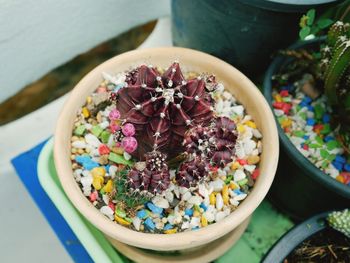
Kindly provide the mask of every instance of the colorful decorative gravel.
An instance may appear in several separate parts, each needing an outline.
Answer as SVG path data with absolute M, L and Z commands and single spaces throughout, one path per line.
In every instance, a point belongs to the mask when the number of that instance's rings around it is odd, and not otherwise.
M 307 96 L 301 91 L 297 85 L 282 86 L 278 91 L 273 92 L 273 104 L 274 111 L 279 123 L 287 136 L 297 149 L 317 167 L 328 175 L 334 178 L 338 181 L 344 184 L 350 185 L 350 164 L 349 155 L 343 149 L 340 142 L 337 139 L 337 133 L 331 126 L 332 113 L 331 108 L 327 106 L 327 101 L 325 96 L 321 95 L 314 99 Z
M 88 98 L 76 117 L 71 142 L 71 160 L 75 178 L 83 193 L 97 209 L 112 221 L 138 231 L 169 234 L 198 229 L 222 220 L 233 212 L 249 193 L 259 175 L 260 155 L 262 151 L 261 135 L 250 115 L 246 114 L 244 109 L 229 92 L 225 91 L 223 84 L 215 82 L 215 87 L 208 93 L 213 103 L 212 111 L 217 121 L 206 127 L 189 125 L 183 144 L 186 149 L 187 155 L 195 158 L 188 161 L 182 159 L 179 163 L 177 158 L 183 158 L 183 152 L 170 161 L 166 161 L 167 155 L 157 150 L 146 154 L 146 160 L 141 160 L 134 156 L 142 142 L 136 139 L 137 127 L 126 120 L 121 119 L 121 114 L 115 105 L 116 92 L 126 87 L 126 82 L 133 70 L 115 75 L 103 74 L 104 80 Z M 231 149 L 227 144 L 224 152 L 214 152 L 222 141 L 206 137 L 206 133 L 219 128 L 220 134 L 213 137 L 227 135 L 225 143 L 229 143 L 228 136 L 235 142 Z M 205 76 L 190 72 L 184 75 L 190 84 L 193 78 L 200 80 Z M 172 82 L 163 93 L 171 94 Z M 205 155 L 212 156 L 212 161 L 208 164 Z M 166 70 L 157 69 L 160 73 Z M 183 80 L 181 85 L 187 85 Z M 181 149 L 182 145 L 176 146 Z M 211 78 L 210 83 L 214 84 Z M 194 100 L 199 100 L 196 96 Z

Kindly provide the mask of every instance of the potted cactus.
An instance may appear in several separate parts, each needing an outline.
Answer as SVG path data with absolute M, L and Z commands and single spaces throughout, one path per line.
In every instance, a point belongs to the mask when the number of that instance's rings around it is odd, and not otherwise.
M 279 240 L 276 243 L 265 256 L 262 262 L 266 263 L 271 262 L 349 262 L 350 258 L 350 209 L 344 209 L 346 210 L 338 211 L 328 212 L 317 215 L 307 220 L 296 226 L 288 232 Z
M 350 29 L 348 23 L 340 21 L 333 22 L 329 18 L 314 23 L 315 12 L 312 10 L 300 20 L 301 27 L 300 36 L 309 40 L 300 42 L 281 52 L 281 56 L 275 59 L 266 74 L 264 84 L 264 93 L 274 111 L 276 119 L 279 124 L 279 133 L 283 149 L 279 166 L 278 174 L 270 193 L 271 200 L 295 219 L 303 219 L 312 214 L 337 207 L 341 208 L 346 206 L 350 200 L 350 178 L 349 137 L 350 133 L 348 121 L 349 106 L 350 74 L 349 60 L 350 56 Z M 320 37 L 315 38 L 315 33 L 319 33 Z M 319 27 L 329 25 L 329 29 Z M 290 198 L 293 194 L 296 198 Z M 316 28 L 311 25 L 316 24 Z
M 67 195 L 79 211 L 108 237 L 114 246 L 134 260 L 151 262 L 195 258 L 199 262 L 212 260 L 226 251 L 242 234 L 249 221 L 249 216 L 263 199 L 272 181 L 278 158 L 278 147 L 277 132 L 272 113 L 262 95 L 250 81 L 233 67 L 214 57 L 197 51 L 179 48 L 160 48 L 129 52 L 109 60 L 87 75 L 76 87 L 61 114 L 56 128 L 54 155 L 59 178 Z M 172 251 L 164 254 L 153 253 L 149 251 Z M 204 246 L 208 248 L 205 253 L 198 253 Z

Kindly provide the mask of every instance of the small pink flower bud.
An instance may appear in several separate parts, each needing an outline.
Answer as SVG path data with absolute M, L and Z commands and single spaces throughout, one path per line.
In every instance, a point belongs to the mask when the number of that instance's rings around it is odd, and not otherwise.
M 136 150 L 138 145 L 137 140 L 133 137 L 124 137 L 122 140 L 121 145 L 127 153 L 131 153 L 135 151 Z
M 134 135 L 135 135 L 135 129 L 134 125 L 130 123 L 126 123 L 122 128 L 122 133 L 126 136 L 130 137 Z
M 120 126 L 118 124 L 112 123 L 111 123 L 109 127 L 111 132 L 114 133 L 119 130 L 120 130 Z
M 115 120 L 119 119 L 121 115 L 120 116 L 120 112 L 116 109 L 113 109 L 109 114 L 109 119 L 111 120 Z

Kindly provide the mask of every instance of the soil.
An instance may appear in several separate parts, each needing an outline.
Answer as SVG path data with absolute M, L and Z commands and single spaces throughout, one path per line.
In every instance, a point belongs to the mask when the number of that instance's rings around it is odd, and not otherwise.
M 296 248 L 292 251 L 284 261 L 284 263 L 292 263 L 296 262 L 300 263 L 305 262 L 311 262 L 344 263 L 350 263 L 350 239 L 341 233 L 329 227 L 318 232 L 303 242 Z

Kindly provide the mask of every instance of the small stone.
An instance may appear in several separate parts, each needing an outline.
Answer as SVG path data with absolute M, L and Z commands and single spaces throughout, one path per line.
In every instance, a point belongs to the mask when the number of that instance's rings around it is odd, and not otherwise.
M 225 212 L 223 211 L 221 211 L 217 213 L 215 217 L 215 221 L 218 222 L 225 218 L 227 216 Z
M 199 196 L 193 196 L 186 201 L 190 204 L 196 205 L 200 205 L 202 201 L 202 198 Z
M 249 165 L 254 164 L 256 164 L 260 161 L 260 157 L 257 155 L 249 155 L 247 159 Z
M 114 219 L 114 211 L 108 206 L 103 206 L 100 208 L 100 212 L 108 217 L 112 220 Z
M 221 191 L 224 184 L 225 184 L 223 180 L 219 179 L 214 180 L 216 181 L 212 181 L 209 183 L 209 187 L 212 187 L 215 192 L 219 192 Z
M 83 149 L 86 148 L 86 143 L 84 141 L 78 140 L 73 142 L 72 143 L 72 147 L 79 149 Z
M 191 228 L 198 227 L 200 224 L 200 218 L 198 217 L 192 217 L 190 222 L 190 226 Z
M 217 210 L 221 210 L 223 207 L 223 199 L 220 193 L 219 192 L 216 196 L 216 206 Z
M 95 135 L 91 134 L 86 134 L 84 138 L 85 138 L 86 143 L 96 148 L 98 148 L 101 143 L 97 137 Z
M 155 196 L 152 200 L 152 203 L 156 205 L 158 207 L 166 209 L 169 208 L 169 202 L 165 199 L 159 196 Z
M 170 191 L 165 191 L 165 197 L 169 203 L 172 203 L 174 199 L 174 194 Z
M 180 200 L 187 201 L 192 197 L 191 192 L 188 191 L 186 192 L 182 195 L 182 199 Z
M 239 169 L 235 171 L 234 176 L 234 181 L 236 181 L 236 182 L 246 178 L 246 175 L 243 170 Z
M 139 217 L 134 217 L 133 220 L 133 224 L 136 230 L 139 231 L 140 230 L 141 220 Z
M 150 202 L 146 204 L 148 205 L 147 206 L 153 213 L 158 214 L 162 214 L 163 210 L 164 209 L 157 206 Z
M 146 210 L 142 209 L 143 210 L 138 211 L 136 215 L 138 218 L 143 219 L 149 216 L 148 215 L 148 214 Z
M 154 230 L 155 229 L 155 225 L 152 220 L 151 218 L 147 218 L 144 223 L 145 227 L 150 230 Z

